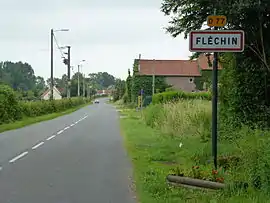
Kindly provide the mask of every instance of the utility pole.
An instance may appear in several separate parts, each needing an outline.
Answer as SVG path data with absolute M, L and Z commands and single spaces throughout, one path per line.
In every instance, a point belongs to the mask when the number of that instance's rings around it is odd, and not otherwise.
M 83 74 L 83 97 L 85 97 L 85 74 Z
M 54 80 L 53 82 L 54 78 L 53 77 L 53 41 L 54 33 L 52 28 L 51 31 L 50 35 L 51 39 L 50 38 L 51 42 L 51 82 L 50 87 L 51 93 L 50 98 L 52 101 L 54 97 L 53 96 Z
M 152 72 L 152 97 L 155 93 L 155 66 L 154 68 L 155 63 L 155 59 L 153 59 Z
M 77 94 L 79 98 L 80 94 L 80 79 L 79 81 L 80 72 L 79 67 L 80 69 L 80 65 L 78 65 L 78 89 Z
M 70 67 L 71 62 L 70 55 L 70 48 L 72 47 L 68 46 L 67 45 L 68 51 L 68 62 L 67 66 L 68 70 L 67 69 L 68 73 L 67 77 L 68 76 L 67 84 L 68 82 L 67 87 L 67 98 L 70 98 L 70 86 L 71 86 L 70 82 L 71 84 L 70 79 L 70 73 L 71 65 Z

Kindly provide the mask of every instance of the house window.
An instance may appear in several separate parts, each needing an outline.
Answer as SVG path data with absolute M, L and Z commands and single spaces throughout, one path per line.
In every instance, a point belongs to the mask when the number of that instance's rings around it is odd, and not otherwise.
M 189 78 L 189 83 L 193 83 L 193 78 Z

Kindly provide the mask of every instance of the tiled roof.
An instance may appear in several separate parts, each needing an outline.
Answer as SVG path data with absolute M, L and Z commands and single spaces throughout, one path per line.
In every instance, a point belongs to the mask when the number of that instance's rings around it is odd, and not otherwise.
M 140 59 L 139 62 L 139 74 L 144 75 L 152 75 L 154 72 L 154 75 L 167 76 L 199 76 L 201 75 L 196 61 L 184 60 L 154 60 Z
M 201 54 L 198 58 L 197 60 L 199 65 L 201 66 L 199 67 L 203 70 L 212 70 L 212 67 L 209 67 L 208 60 L 207 56 L 206 56 L 203 54 Z M 213 65 L 213 55 L 210 55 L 210 61 Z M 218 69 L 221 69 L 222 68 L 220 62 L 218 65 Z

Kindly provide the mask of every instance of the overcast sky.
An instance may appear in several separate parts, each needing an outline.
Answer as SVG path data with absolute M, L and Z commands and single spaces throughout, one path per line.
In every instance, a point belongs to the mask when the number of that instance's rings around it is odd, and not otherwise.
M 29 0 L 11 0 L 7 1 L 0 1 L 0 6 L 1 10 L 0 17 L 0 24 L 1 28 L 0 35 L 0 60 L 21 61 L 31 64 L 36 74 L 48 78 L 50 75 L 50 28 L 56 29 L 69 28 L 70 32 L 56 32 L 55 34 L 60 46 L 71 45 L 71 49 L 72 65 L 76 67 L 82 59 L 86 60 L 83 66 L 83 73 L 89 73 L 101 71 L 105 71 L 115 76 L 124 79 L 127 75 L 128 68 L 132 68 L 134 58 L 137 58 L 141 52 L 143 59 L 187 59 L 190 54 L 188 50 L 188 41 L 181 36 L 174 38 L 165 33 L 164 27 L 168 25 L 168 17 L 165 17 L 160 10 L 162 0 L 138 0 L 134 1 L 128 0 L 49 0 L 45 1 Z M 55 45 L 54 64 L 55 69 L 54 73 L 56 77 L 60 77 L 67 71 L 65 66 L 62 62 L 61 56 Z

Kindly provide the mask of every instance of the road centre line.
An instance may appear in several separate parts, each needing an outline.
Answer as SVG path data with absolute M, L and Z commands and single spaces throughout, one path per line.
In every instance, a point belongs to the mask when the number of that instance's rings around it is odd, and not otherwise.
M 57 132 L 57 136 L 58 135 L 62 133 L 63 133 L 64 130 L 61 130 Z
M 46 139 L 48 141 L 56 137 L 56 135 L 53 135 L 49 137 Z
M 57 136 L 58 135 L 64 132 L 64 130 L 66 130 L 70 128 L 71 127 L 72 127 L 77 124 L 81 121 L 87 118 L 89 116 L 87 115 L 85 116 L 79 120 L 74 123 L 70 124 L 71 125 L 64 128 L 64 129 L 57 132 Z M 26 151 L 24 152 L 23 152 L 17 156 L 10 160 L 9 159 L 9 163 L 13 163 L 18 160 L 25 156 L 30 152 Z M 41 142 L 32 147 L 33 151 L 34 150 L 43 145 L 44 143 L 45 142 Z M 56 135 L 53 135 L 49 137 L 46 139 L 48 141 L 56 137 Z M 1 172 L 2 168 L 0 165 L 0 170 Z
M 14 163 L 14 162 L 28 154 L 28 151 L 26 151 L 22 153 L 15 157 L 8 162 L 13 163 Z
M 32 147 L 33 150 L 37 149 L 39 147 L 45 143 L 43 142 L 41 142 Z

